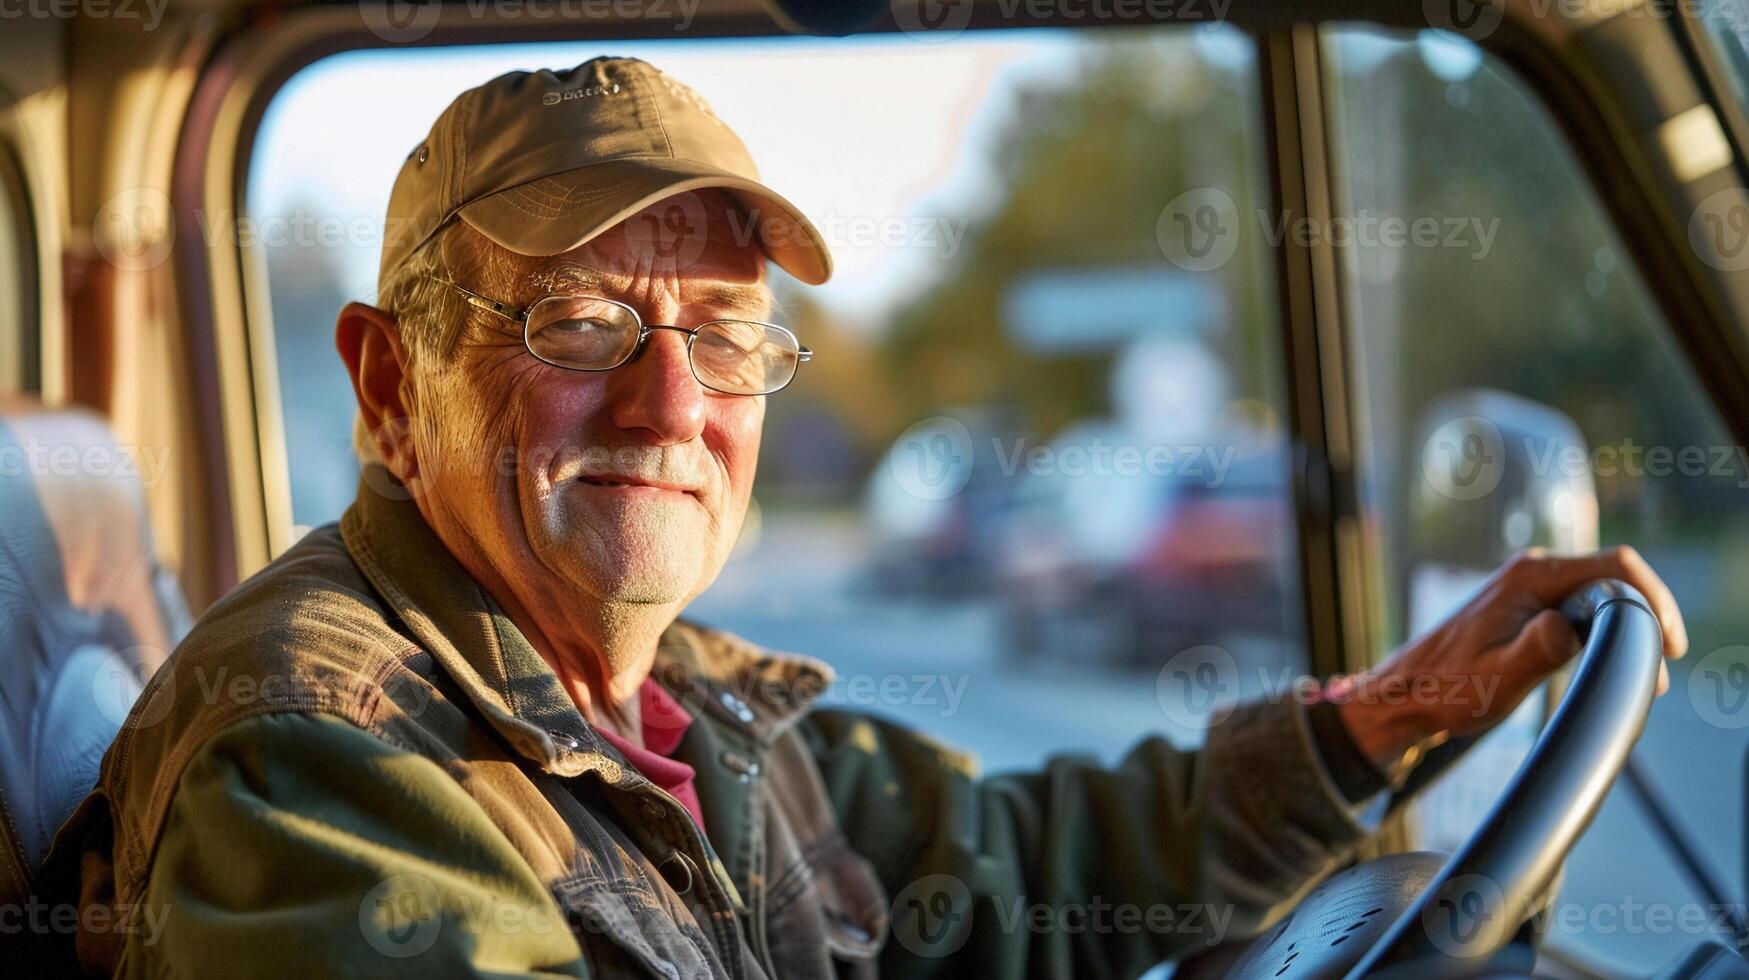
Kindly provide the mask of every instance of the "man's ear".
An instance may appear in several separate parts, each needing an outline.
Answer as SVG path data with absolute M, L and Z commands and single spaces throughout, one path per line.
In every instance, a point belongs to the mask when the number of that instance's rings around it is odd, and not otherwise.
M 375 306 L 351 301 L 339 314 L 336 331 L 336 347 L 351 377 L 363 426 L 385 465 L 403 484 L 412 481 L 418 474 L 417 457 L 413 450 L 410 427 L 412 408 L 403 399 L 408 364 L 395 317 Z

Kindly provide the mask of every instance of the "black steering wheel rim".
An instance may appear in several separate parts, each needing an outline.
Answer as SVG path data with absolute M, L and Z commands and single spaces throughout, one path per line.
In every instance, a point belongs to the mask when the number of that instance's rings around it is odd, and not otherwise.
M 1599 580 L 1575 592 L 1561 608 L 1584 642 L 1572 679 L 1558 707 L 1508 785 L 1479 827 L 1348 973 L 1349 979 L 1388 973 L 1427 978 L 1474 975 L 1512 942 L 1519 925 L 1534 911 L 1565 858 L 1590 823 L 1644 728 L 1656 690 L 1662 647 L 1661 626 L 1640 592 L 1618 580 Z

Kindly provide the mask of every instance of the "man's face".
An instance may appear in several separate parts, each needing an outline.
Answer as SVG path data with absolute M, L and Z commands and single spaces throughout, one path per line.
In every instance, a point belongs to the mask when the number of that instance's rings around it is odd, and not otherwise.
M 764 397 L 724 395 L 705 389 L 691 373 L 683 333 L 654 330 L 637 359 L 607 372 L 581 372 L 548 365 L 527 352 L 519 323 L 474 311 L 448 363 L 416 372 L 418 419 L 414 436 L 421 469 L 427 473 L 426 513 L 470 537 L 503 577 L 535 586 L 537 596 L 586 593 L 608 603 L 685 603 L 704 589 L 719 571 L 739 533 L 754 477 L 764 411 Z M 553 293 L 588 293 L 630 305 L 645 322 L 689 327 L 724 317 L 766 319 L 770 313 L 761 252 L 733 235 L 726 194 L 699 194 L 708 205 L 708 236 L 679 248 L 680 260 L 658 258 L 674 248 L 652 248 L 645 230 L 660 204 L 567 254 L 537 259 L 516 256 L 512 282 L 460 284 L 524 308 Z

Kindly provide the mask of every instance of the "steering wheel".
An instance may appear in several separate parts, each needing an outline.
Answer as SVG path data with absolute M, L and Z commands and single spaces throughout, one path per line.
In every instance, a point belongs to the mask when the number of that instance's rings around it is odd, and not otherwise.
M 1529 974 L 1536 954 L 1529 942 L 1514 942 L 1524 924 L 1541 906 L 1563 860 L 1589 824 L 1643 729 L 1655 692 L 1663 645 L 1659 623 L 1642 595 L 1621 581 L 1599 580 L 1574 593 L 1561 608 L 1584 642 L 1573 677 L 1553 716 L 1485 820 L 1450 858 L 1430 851 L 1388 855 L 1340 872 L 1307 895 L 1285 919 L 1249 948 L 1226 975 L 1250 978 L 1406 976 L 1421 979 Z

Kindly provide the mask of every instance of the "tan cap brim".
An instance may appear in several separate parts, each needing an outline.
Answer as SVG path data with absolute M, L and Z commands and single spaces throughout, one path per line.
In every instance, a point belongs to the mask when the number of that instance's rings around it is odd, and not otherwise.
M 684 192 L 709 188 L 724 188 L 756 220 L 744 226 L 774 263 L 805 284 L 820 285 L 831 276 L 831 254 L 821 234 L 798 208 L 760 183 L 699 163 L 668 158 L 640 158 L 608 161 L 549 176 L 498 191 L 461 207 L 457 213 L 465 222 L 501 246 L 524 255 L 556 255 L 583 244 L 651 204 Z

